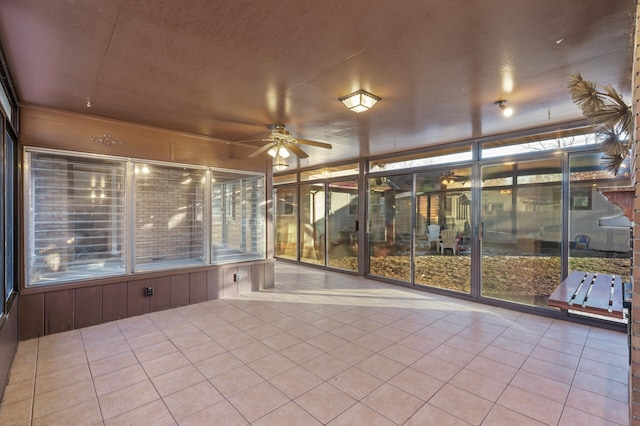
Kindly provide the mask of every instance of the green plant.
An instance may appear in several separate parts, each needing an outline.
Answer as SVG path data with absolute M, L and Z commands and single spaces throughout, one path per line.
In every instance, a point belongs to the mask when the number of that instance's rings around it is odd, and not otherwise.
M 600 142 L 600 150 L 604 152 L 603 164 L 610 172 L 617 174 L 623 162 L 629 153 L 633 128 L 632 111 L 630 106 L 625 103 L 621 95 L 610 85 L 601 85 L 584 79 L 579 72 L 569 77 L 568 88 L 573 102 L 581 108 L 583 116 L 595 126 L 596 137 Z

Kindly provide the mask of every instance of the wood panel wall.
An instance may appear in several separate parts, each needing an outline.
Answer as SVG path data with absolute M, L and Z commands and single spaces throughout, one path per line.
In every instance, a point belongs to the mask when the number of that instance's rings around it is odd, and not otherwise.
M 106 279 L 36 288 L 25 289 L 20 296 L 20 308 L 18 312 L 18 338 L 23 340 L 94 325 L 143 314 L 236 295 L 274 287 L 275 260 L 264 260 L 238 264 L 210 266 L 191 270 L 177 270 Z M 148 286 L 153 289 L 153 296 L 145 296 L 145 290 Z M 234 280 L 239 274 L 240 280 Z

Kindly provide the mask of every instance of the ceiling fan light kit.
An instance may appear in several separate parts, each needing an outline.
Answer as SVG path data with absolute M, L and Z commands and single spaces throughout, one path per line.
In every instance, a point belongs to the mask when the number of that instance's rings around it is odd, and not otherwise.
M 363 112 L 368 110 L 372 108 L 381 98 L 370 93 L 362 89 L 337 99 L 341 102 L 349 109 L 357 113 Z
M 286 129 L 284 124 L 279 123 L 272 126 L 269 134 L 265 138 L 240 141 L 235 143 L 266 142 L 266 144 L 249 155 L 250 158 L 255 157 L 265 152 L 269 155 L 274 158 L 273 170 L 280 171 L 286 169 L 288 165 L 284 160 L 288 158 L 293 154 L 302 159 L 308 158 L 308 154 L 300 148 L 300 145 L 308 145 L 328 149 L 332 149 L 331 145 L 327 143 L 302 139 L 293 137 L 290 132 Z
M 450 185 L 456 182 L 454 173 L 449 171 L 447 172 L 443 172 L 441 176 L 441 183 L 444 185 Z
M 281 171 L 286 169 L 290 166 L 283 159 L 287 157 L 283 157 L 280 153 L 281 150 L 287 151 L 286 150 L 285 148 L 281 148 L 277 150 L 277 151 L 273 161 L 273 169 L 276 171 Z
M 269 149 L 267 153 L 272 157 L 275 158 L 279 156 L 283 159 L 289 158 L 291 154 L 290 153 L 286 148 L 286 147 L 281 144 L 277 144 L 279 145 L 275 145 L 270 149 Z

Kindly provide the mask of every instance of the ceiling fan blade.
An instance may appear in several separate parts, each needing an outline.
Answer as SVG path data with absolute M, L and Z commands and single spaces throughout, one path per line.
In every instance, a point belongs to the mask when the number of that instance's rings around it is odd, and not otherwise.
M 298 157 L 302 159 L 303 158 L 307 158 L 308 154 L 305 152 L 299 147 L 294 143 L 287 143 L 285 147 Z
M 313 141 L 303 139 L 295 138 L 295 139 L 297 143 L 307 145 L 319 147 L 328 149 L 332 149 L 332 145 L 323 142 Z
M 250 158 L 255 157 L 267 151 L 275 145 L 275 143 L 273 142 L 268 144 L 267 144 L 255 151 L 251 154 L 249 156 Z
M 272 139 L 268 138 L 259 138 L 257 139 L 252 139 L 236 141 L 232 141 L 229 143 L 234 144 L 252 143 L 257 142 L 272 142 Z

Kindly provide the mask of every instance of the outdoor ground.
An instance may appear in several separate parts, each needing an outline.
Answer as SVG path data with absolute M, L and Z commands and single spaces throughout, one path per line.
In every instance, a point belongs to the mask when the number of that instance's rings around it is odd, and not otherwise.
M 560 283 L 560 258 L 555 256 L 497 255 L 495 256 L 483 256 L 482 269 L 483 295 L 545 306 L 548 297 Z M 470 282 L 471 258 L 467 255 L 449 255 L 430 254 L 415 257 L 415 283 L 464 292 L 470 292 Z M 630 257 L 623 254 L 592 253 L 582 253 L 581 257 L 571 256 L 569 270 L 575 270 L 620 275 L 623 281 L 629 281 L 631 266 Z M 403 281 L 409 281 L 410 261 L 408 256 L 387 255 L 378 257 L 372 257 L 370 274 Z M 357 270 L 357 259 L 353 257 L 339 257 L 330 260 L 330 266 L 344 269 Z

